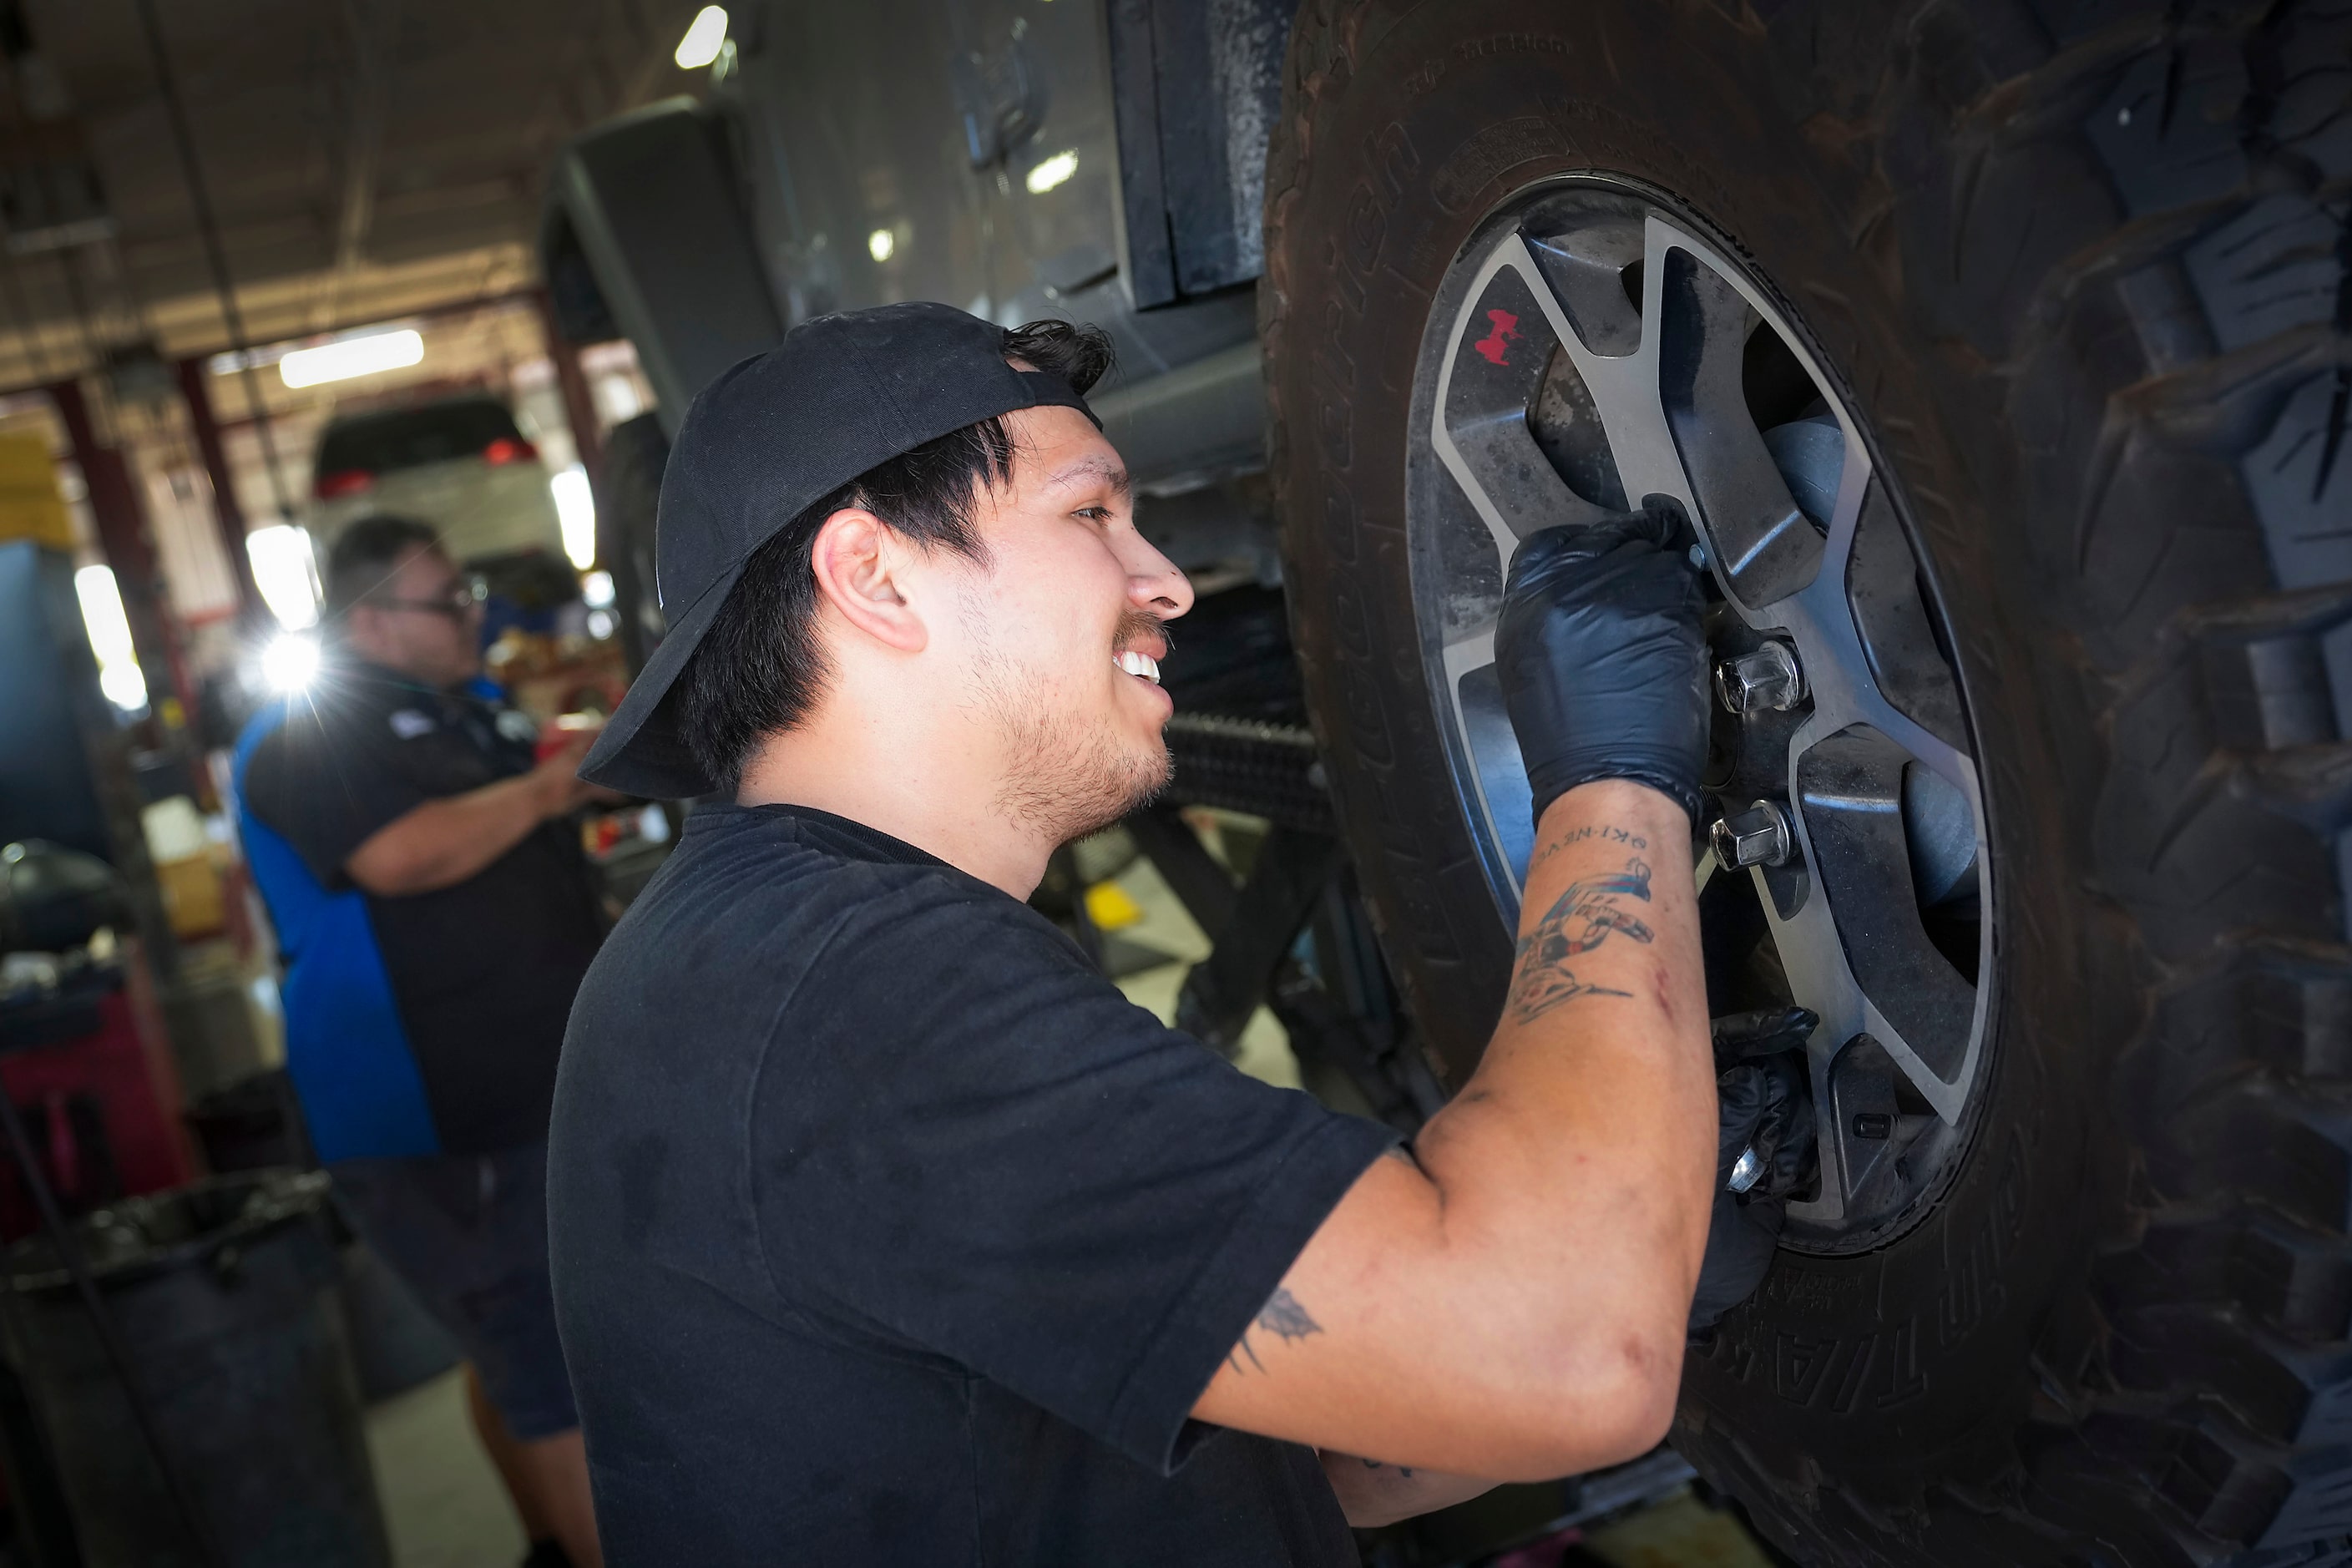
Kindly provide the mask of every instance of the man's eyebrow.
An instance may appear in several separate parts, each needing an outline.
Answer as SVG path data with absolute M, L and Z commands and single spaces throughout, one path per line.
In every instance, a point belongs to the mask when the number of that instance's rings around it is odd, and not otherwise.
M 1080 459 L 1051 475 L 1045 482 L 1048 487 L 1060 487 L 1077 483 L 1090 479 L 1107 482 L 1115 492 L 1123 496 L 1130 489 L 1129 477 L 1124 468 L 1104 458 L 1091 457 Z

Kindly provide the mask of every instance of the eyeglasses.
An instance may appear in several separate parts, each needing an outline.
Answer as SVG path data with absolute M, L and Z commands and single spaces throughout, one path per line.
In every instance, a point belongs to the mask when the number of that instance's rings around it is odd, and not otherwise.
M 459 621 L 481 608 L 486 594 L 486 586 L 478 578 L 455 584 L 446 596 L 426 598 L 389 597 L 369 599 L 363 602 L 377 607 L 411 610 L 442 615 Z

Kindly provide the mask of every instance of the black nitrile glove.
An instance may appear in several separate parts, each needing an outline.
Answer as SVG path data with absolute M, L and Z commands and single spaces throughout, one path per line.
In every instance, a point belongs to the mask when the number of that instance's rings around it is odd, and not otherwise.
M 1819 1020 L 1808 1010 L 1795 1007 L 1728 1016 L 1714 1021 L 1719 1112 L 1716 1195 L 1703 1264 L 1688 1322 L 1693 1333 L 1710 1329 L 1724 1313 L 1753 1294 L 1769 1268 L 1788 1196 L 1810 1184 L 1818 1163 L 1815 1124 L 1802 1047 Z M 1752 1149 L 1759 1164 L 1753 1183 L 1741 1194 L 1728 1190 L 1739 1160 Z
M 1645 510 L 1593 523 L 1556 526 L 1527 537 L 1511 562 L 1495 643 L 1504 704 L 1519 743 L 1538 822 L 1549 804 L 1573 786 L 1605 778 L 1628 778 L 1667 793 L 1697 819 L 1710 718 L 1701 592 L 1696 572 L 1676 550 L 1680 521 L 1668 511 Z

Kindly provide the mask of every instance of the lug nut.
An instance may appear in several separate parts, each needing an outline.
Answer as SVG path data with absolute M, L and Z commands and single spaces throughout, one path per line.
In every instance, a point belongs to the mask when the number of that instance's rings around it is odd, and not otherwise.
M 1744 809 L 1727 814 L 1712 826 L 1710 837 L 1717 862 L 1727 868 L 1780 865 L 1790 858 L 1792 838 L 1785 814 L 1770 801 L 1756 800 Z
M 1763 710 L 1785 710 L 1794 706 L 1805 694 L 1804 678 L 1791 649 L 1786 643 L 1768 639 L 1756 650 L 1719 663 L 1715 675 L 1717 697 L 1725 708 L 1734 713 L 1744 714 Z

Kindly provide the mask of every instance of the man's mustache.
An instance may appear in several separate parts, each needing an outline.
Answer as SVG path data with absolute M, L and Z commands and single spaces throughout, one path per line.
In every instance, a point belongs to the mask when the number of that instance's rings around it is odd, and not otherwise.
M 1173 653 L 1175 641 L 1165 622 L 1159 616 L 1129 606 L 1122 613 L 1114 633 L 1114 650 L 1124 647 L 1130 640 L 1141 637 L 1156 635 L 1165 645 L 1168 651 Z

